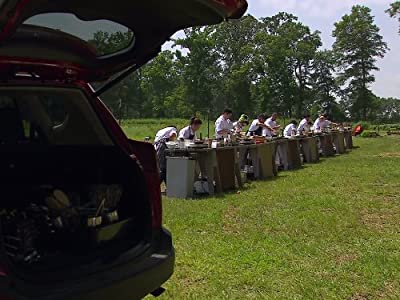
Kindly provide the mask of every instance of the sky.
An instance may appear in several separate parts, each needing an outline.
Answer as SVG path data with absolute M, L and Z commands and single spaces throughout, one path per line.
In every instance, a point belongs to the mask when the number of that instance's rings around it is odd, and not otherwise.
M 291 0 L 248 0 L 249 4 L 249 13 L 256 17 L 264 17 L 271 16 L 281 11 L 289 12 L 299 17 L 299 21 L 307 25 L 312 29 L 321 31 L 324 48 L 330 48 L 334 40 L 331 35 L 334 27 L 334 23 L 340 20 L 343 15 L 350 13 L 353 5 L 360 4 L 370 7 L 375 18 L 375 22 L 381 29 L 381 33 L 390 50 L 383 59 L 378 60 L 379 72 L 376 72 L 376 82 L 372 85 L 372 89 L 377 96 L 384 97 L 391 97 L 400 98 L 400 35 L 398 34 L 399 24 L 397 20 L 389 17 L 385 12 L 389 5 L 393 0 Z

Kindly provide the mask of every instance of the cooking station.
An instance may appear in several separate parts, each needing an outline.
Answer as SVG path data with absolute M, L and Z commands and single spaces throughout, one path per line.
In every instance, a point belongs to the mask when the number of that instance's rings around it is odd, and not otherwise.
M 166 150 L 167 162 L 167 196 L 178 198 L 191 198 L 195 197 L 194 190 L 198 194 L 204 194 L 213 195 L 242 188 L 245 181 L 249 178 L 257 180 L 265 180 L 277 176 L 279 167 L 284 171 L 301 168 L 303 163 L 317 163 L 320 159 L 320 150 L 323 157 L 332 156 L 345 153 L 345 149 L 352 145 L 351 131 L 337 131 L 329 133 L 320 133 L 288 138 L 265 138 L 261 137 L 247 138 L 242 138 L 226 144 L 222 141 L 198 141 L 190 143 L 177 142 Z

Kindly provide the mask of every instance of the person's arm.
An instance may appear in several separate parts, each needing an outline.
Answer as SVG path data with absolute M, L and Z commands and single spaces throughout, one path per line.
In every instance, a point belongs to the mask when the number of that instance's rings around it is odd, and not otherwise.
M 276 130 L 280 128 L 282 126 L 278 125 L 273 126 L 272 124 L 267 124 L 271 127 L 269 128 L 272 128 L 272 130 Z
M 260 122 L 259 123 L 258 121 L 257 126 L 264 128 L 269 128 L 267 124 Z
M 279 124 L 278 126 L 273 126 L 272 122 L 271 124 L 272 121 L 268 122 L 268 121 L 265 123 L 266 127 L 264 127 L 270 130 L 270 131 L 274 131 L 280 128 Z
M 301 122 L 297 129 L 297 133 L 301 134 L 302 130 L 303 130 L 306 123 L 302 122 Z
M 186 131 L 185 128 L 183 129 L 181 129 L 179 133 L 178 139 L 181 140 L 182 139 L 186 139 L 185 135 Z

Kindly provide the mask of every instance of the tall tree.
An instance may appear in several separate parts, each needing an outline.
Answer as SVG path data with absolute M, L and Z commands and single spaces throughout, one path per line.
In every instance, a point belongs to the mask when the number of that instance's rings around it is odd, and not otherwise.
M 358 118 L 367 121 L 368 115 L 372 108 L 374 98 L 369 85 L 375 81 L 375 77 L 372 72 L 380 69 L 375 65 L 378 58 L 383 58 L 388 48 L 381 35 L 379 27 L 374 23 L 374 19 L 369 8 L 364 6 L 357 5 L 352 8 L 351 14 L 343 16 L 341 20 L 335 24 L 333 35 L 336 39 L 333 47 L 337 60 L 340 73 L 339 78 L 340 82 L 345 86 L 348 96 L 348 106 L 353 118 Z
M 311 88 L 311 75 L 312 63 L 318 49 L 322 45 L 320 37 L 320 32 L 316 31 L 312 32 L 310 28 L 298 21 L 297 17 L 293 15 L 285 13 L 280 13 L 275 16 L 263 19 L 263 26 L 264 30 L 267 35 L 264 47 L 267 71 L 267 76 L 270 77 L 269 83 L 271 87 L 271 94 L 274 99 L 273 102 L 278 103 L 284 110 L 290 116 L 294 115 L 298 116 L 302 115 L 307 106 L 312 103 L 310 90 Z
M 399 23 L 400 21 L 400 1 L 396 1 L 391 4 L 389 9 L 385 11 L 393 18 L 396 18 L 397 16 Z M 399 28 L 399 32 L 400 34 L 400 30 Z
M 221 78 L 221 69 L 219 65 L 219 56 L 216 50 L 214 33 L 215 35 L 215 30 L 211 27 L 200 28 L 184 29 L 185 36 L 174 41 L 174 46 L 180 46 L 186 54 L 182 54 L 180 50 L 176 50 L 177 61 L 180 65 L 181 73 L 181 82 L 184 88 L 185 99 L 188 105 L 192 110 L 192 114 L 199 112 L 204 115 L 210 110 L 210 107 L 214 106 L 217 95 L 216 91 Z
M 219 55 L 219 64 L 221 68 L 221 80 L 219 83 L 219 89 L 218 102 L 216 106 L 220 111 L 225 106 L 231 107 L 237 114 L 244 113 L 253 113 L 256 105 L 252 102 L 251 91 L 252 82 L 257 78 L 257 72 L 255 71 L 256 51 L 257 46 L 255 41 L 260 28 L 260 21 L 250 15 L 239 20 L 227 22 L 220 24 L 215 27 L 215 34 L 216 50 Z
M 326 112 L 336 120 L 340 119 L 342 116 L 337 116 L 338 108 L 338 101 L 340 89 L 337 83 L 335 72 L 335 65 L 336 61 L 333 52 L 330 50 L 324 50 L 316 53 L 312 66 L 313 72 L 311 76 L 312 80 L 312 89 L 314 102 L 313 107 L 313 111 L 317 113 Z
M 181 94 L 179 88 L 181 83 L 179 77 L 177 66 L 175 62 L 174 55 L 171 51 L 166 50 L 161 53 L 141 71 L 141 80 L 140 85 L 146 99 L 145 103 L 143 103 L 145 112 L 153 117 L 175 117 L 179 116 L 179 110 L 182 110 L 182 114 L 192 109 L 182 103 Z

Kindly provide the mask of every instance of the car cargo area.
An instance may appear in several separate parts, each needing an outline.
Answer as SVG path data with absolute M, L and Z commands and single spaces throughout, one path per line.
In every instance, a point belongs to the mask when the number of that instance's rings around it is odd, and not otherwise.
M 11 262 L 17 267 L 25 271 L 49 271 L 78 266 L 100 260 L 109 260 L 146 239 L 145 234 L 150 225 L 150 210 L 147 206 L 145 186 L 132 166 L 134 162 L 124 161 L 114 147 L 92 148 L 56 147 L 54 148 L 42 148 L 31 151 L 16 149 L 0 149 L 2 203 L 0 212 L 1 228 L 4 249 Z M 141 172 L 137 167 L 136 172 Z
M 34 92 L 30 89 L 17 91 L 10 89 L 5 91 L 0 90 L 0 190 L 1 194 L 0 215 L 1 246 L 15 273 L 20 277 L 40 281 L 48 274 L 47 280 L 56 280 L 70 275 L 75 278 L 86 273 L 94 272 L 103 266 L 112 264 L 129 251 L 134 257 L 144 252 L 151 237 L 151 212 L 146 184 L 141 168 L 131 157 L 113 143 L 86 99 L 78 92 L 67 93 L 50 90 Z M 42 273 L 44 277 L 37 277 Z

